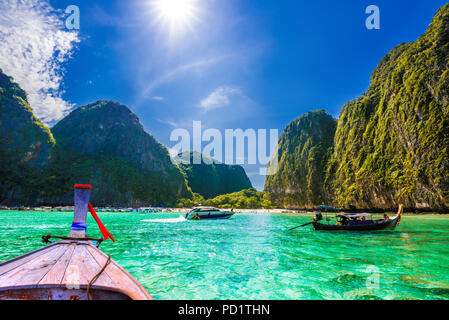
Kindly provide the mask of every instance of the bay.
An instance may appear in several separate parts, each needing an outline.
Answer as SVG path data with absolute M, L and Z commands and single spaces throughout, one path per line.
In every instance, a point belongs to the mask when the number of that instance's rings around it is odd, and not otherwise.
M 155 299 L 324 299 L 449 299 L 449 217 L 440 215 L 404 216 L 397 230 L 364 233 L 350 232 L 316 232 L 310 226 L 290 231 L 286 229 L 311 221 L 311 216 L 288 214 L 268 214 L 264 213 L 238 214 L 229 220 L 205 221 L 184 221 L 180 213 L 158 214 L 114 213 L 99 213 L 100 217 L 117 241 L 103 242 L 100 249 L 109 254 L 141 283 Z M 0 261 L 5 261 L 42 247 L 41 237 L 47 234 L 67 236 L 73 217 L 73 212 L 30 212 L 0 211 Z M 101 237 L 94 219 L 88 218 L 88 235 L 94 237 Z

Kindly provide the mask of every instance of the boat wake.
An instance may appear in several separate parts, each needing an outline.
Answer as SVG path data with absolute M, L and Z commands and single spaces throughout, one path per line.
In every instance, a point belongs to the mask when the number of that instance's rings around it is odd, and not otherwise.
M 184 216 L 180 216 L 179 218 L 160 219 L 151 219 L 141 220 L 141 222 L 161 223 L 177 223 L 187 221 Z

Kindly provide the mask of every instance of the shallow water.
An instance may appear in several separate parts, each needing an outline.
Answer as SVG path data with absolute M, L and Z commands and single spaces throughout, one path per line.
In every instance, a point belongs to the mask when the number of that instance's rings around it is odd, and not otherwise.
M 397 230 L 366 233 L 348 232 L 317 232 L 308 227 L 291 231 L 285 229 L 310 221 L 310 217 L 284 214 L 239 214 L 228 220 L 206 221 L 186 221 L 175 214 L 98 213 L 101 219 L 116 239 L 116 244 L 109 241 L 103 243 L 101 249 L 129 271 L 157 299 L 449 299 L 449 216 L 405 216 Z M 46 234 L 67 235 L 74 213 L 20 212 L 0 211 L 0 262 L 42 247 L 41 236 Z M 88 235 L 95 237 L 101 236 L 94 220 L 90 217 L 88 221 Z

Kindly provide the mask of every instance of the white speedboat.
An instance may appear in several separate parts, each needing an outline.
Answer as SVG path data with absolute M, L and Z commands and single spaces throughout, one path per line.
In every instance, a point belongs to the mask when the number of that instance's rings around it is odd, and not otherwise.
M 214 219 L 228 219 L 232 217 L 235 213 L 233 210 L 229 211 L 225 211 L 212 207 L 194 207 L 190 212 L 186 214 L 185 218 L 188 220 L 193 220 Z

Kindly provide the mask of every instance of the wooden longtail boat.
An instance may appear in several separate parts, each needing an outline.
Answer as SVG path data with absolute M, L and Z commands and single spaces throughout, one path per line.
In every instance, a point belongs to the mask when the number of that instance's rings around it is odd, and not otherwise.
M 52 237 L 63 239 L 45 247 L 22 256 L 0 264 L 0 300 L 151 300 L 152 298 L 136 279 L 108 256 L 98 249 L 99 241 L 94 245 L 94 240 L 86 236 L 86 218 L 91 190 L 91 186 L 75 185 L 75 199 L 74 220 L 69 237 Z M 47 236 L 42 238 L 47 241 L 52 236 Z
M 312 222 L 315 230 L 324 231 L 373 231 L 389 229 L 395 229 L 398 225 L 401 219 L 403 211 L 402 204 L 399 208 L 397 215 L 393 217 L 388 217 L 384 219 L 370 220 L 357 220 L 360 218 L 364 218 L 373 216 L 370 214 L 342 214 L 337 216 L 337 219 L 340 219 L 337 224 L 329 224 L 323 223 L 316 219 Z

